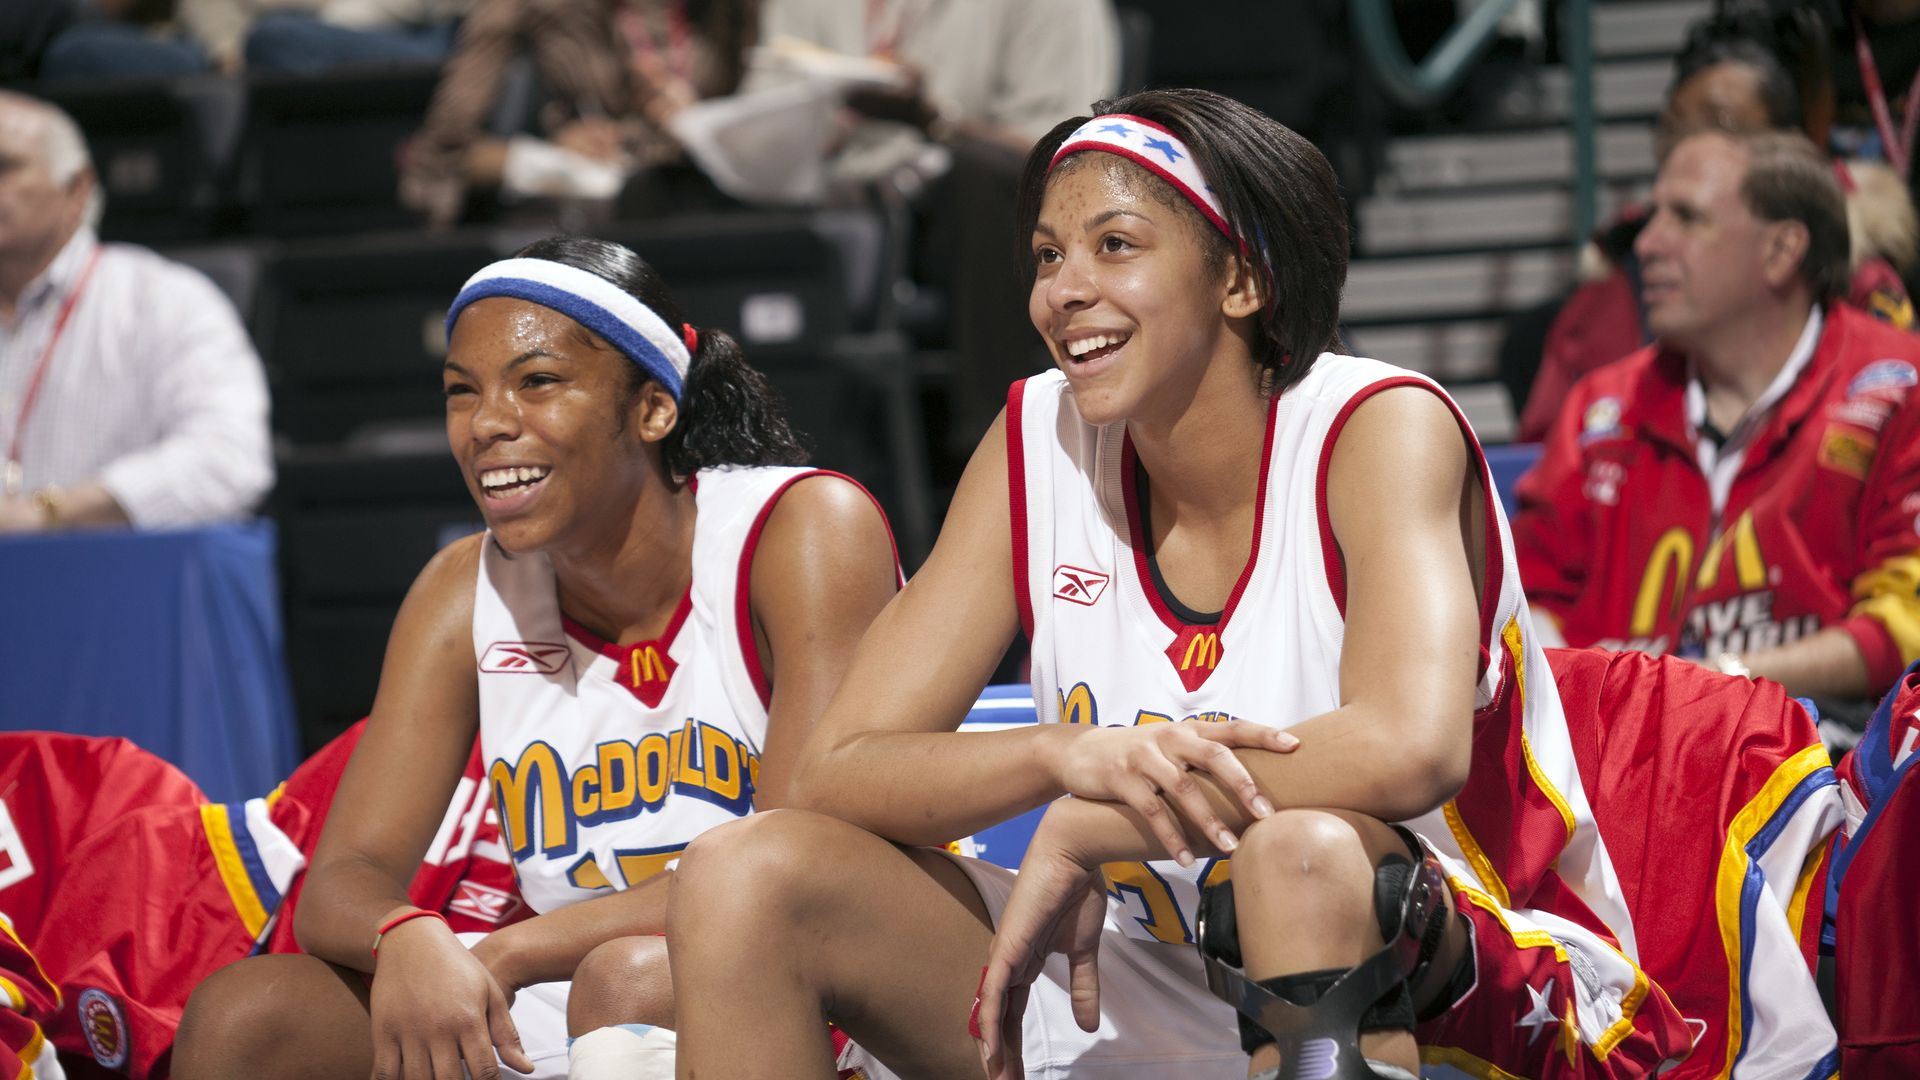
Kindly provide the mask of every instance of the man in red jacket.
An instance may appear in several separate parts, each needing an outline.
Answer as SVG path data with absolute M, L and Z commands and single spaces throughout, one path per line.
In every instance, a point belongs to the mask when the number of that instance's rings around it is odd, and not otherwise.
M 1842 194 L 1824 157 L 1799 135 L 1705 132 L 1683 139 L 1664 163 L 1654 193 L 1654 214 L 1635 244 L 1643 269 L 1642 299 L 1656 343 L 1590 375 L 1575 388 L 1546 444 L 1540 464 L 1521 482 L 1514 537 L 1528 596 L 1574 646 L 1597 644 L 1692 656 L 1724 672 L 1773 678 L 1797 694 L 1860 699 L 1883 692 L 1920 650 L 1920 411 L 1911 402 L 1920 379 L 1920 340 L 1833 301 L 1847 285 L 1848 237 Z

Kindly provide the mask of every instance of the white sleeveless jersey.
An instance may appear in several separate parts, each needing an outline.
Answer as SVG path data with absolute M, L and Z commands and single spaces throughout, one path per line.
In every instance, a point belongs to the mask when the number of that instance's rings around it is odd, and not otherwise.
M 1025 380 L 1010 393 L 1007 428 L 1017 600 L 1032 647 L 1033 698 L 1042 720 L 1121 726 L 1188 719 L 1242 719 L 1285 727 L 1340 706 L 1339 667 L 1344 631 L 1344 574 L 1325 509 L 1325 482 L 1332 447 L 1347 417 L 1370 393 L 1413 384 L 1451 401 L 1430 379 L 1377 361 L 1328 353 L 1270 405 L 1252 554 L 1215 626 L 1185 625 L 1151 583 L 1134 488 L 1135 456 L 1123 423 L 1096 428 L 1081 420 L 1064 376 L 1056 371 Z M 1633 956 L 1631 924 L 1580 782 L 1555 686 L 1523 599 L 1507 524 L 1482 460 L 1477 463 L 1488 498 L 1486 567 L 1473 772 L 1465 791 L 1446 807 L 1407 824 L 1505 907 L 1546 906 L 1565 913 L 1567 886 L 1612 929 Z M 1120 922 L 1134 937 L 1191 944 L 1199 886 L 1227 875 L 1227 860 L 1213 859 L 1187 871 L 1171 860 L 1107 866 L 1110 895 L 1134 917 Z
M 766 738 L 770 689 L 754 643 L 748 605 L 749 574 L 758 537 L 776 500 L 787 487 L 819 470 L 738 467 L 700 472 L 695 479 L 696 515 L 691 588 L 660 639 L 623 647 L 603 642 L 561 614 L 552 567 L 545 555 L 508 557 L 489 539 L 484 542 L 475 595 L 473 638 L 479 674 L 482 750 L 506 842 L 523 897 L 540 913 L 636 883 L 676 863 L 680 852 L 700 831 L 750 813 L 760 754 Z

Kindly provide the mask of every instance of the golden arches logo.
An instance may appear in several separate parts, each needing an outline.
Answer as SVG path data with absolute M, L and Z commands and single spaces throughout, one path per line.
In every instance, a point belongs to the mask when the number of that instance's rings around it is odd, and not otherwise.
M 1220 655 L 1219 633 L 1215 632 L 1202 632 L 1194 635 L 1189 641 L 1179 667 L 1181 671 L 1191 670 L 1197 665 L 1211 670 L 1218 666 Z
M 1662 613 L 1661 607 L 1664 599 L 1670 618 L 1677 618 L 1681 612 L 1694 553 L 1694 538 L 1685 528 L 1676 526 L 1666 531 L 1656 543 L 1646 565 L 1633 609 L 1629 632 L 1634 636 L 1650 635 Z
M 1751 511 L 1745 511 L 1737 518 L 1732 527 L 1722 532 L 1708 548 L 1700 566 L 1697 584 L 1702 590 L 1714 587 L 1728 547 L 1731 543 L 1737 583 L 1742 591 L 1752 591 L 1766 586 L 1767 572 Z
M 629 654 L 632 686 L 637 689 L 650 682 L 666 682 L 669 676 L 665 662 L 657 647 L 652 645 L 648 645 L 643 648 L 636 648 Z

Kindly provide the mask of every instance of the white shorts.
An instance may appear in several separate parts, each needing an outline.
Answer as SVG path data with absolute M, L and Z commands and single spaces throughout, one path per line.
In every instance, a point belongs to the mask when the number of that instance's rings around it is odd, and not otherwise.
M 1139 940 L 1126 935 L 1119 920 L 1130 918 L 1110 899 L 1099 954 L 1101 1022 L 1096 1033 L 1083 1032 L 1072 1015 L 1066 959 L 1058 954 L 1049 959 L 1031 989 L 1022 1024 L 1023 1050 L 1027 1076 L 1036 1080 L 1161 1080 L 1172 1075 L 1199 1080 L 1245 1080 L 1248 1058 L 1240 1049 L 1236 1012 L 1208 991 L 1197 947 Z M 996 926 L 1013 886 L 1014 873 L 993 863 L 949 854 L 972 881 Z M 839 1061 L 842 1068 L 858 1068 L 873 1080 L 887 1080 L 895 1075 L 851 1043 Z
M 564 1080 L 568 1073 L 568 1037 L 566 1017 L 570 983 L 565 981 L 533 984 L 519 990 L 511 1007 L 511 1016 L 520 1037 L 523 1049 L 536 1067 L 531 1076 L 537 1080 Z M 456 935 L 469 949 L 486 934 L 467 932 Z M 516 1077 L 523 1075 L 507 1068 L 502 1062 L 502 1076 Z

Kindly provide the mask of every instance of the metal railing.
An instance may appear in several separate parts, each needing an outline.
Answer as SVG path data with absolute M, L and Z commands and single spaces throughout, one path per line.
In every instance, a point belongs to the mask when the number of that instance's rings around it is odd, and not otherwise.
M 1435 107 L 1458 87 L 1494 37 L 1500 22 L 1520 0 L 1484 0 L 1462 21 L 1456 24 L 1422 62 L 1417 64 L 1409 57 L 1393 18 L 1391 0 L 1351 0 L 1348 5 L 1356 41 L 1387 97 L 1403 107 L 1418 110 Z M 1566 0 L 1561 7 L 1562 53 L 1570 75 L 1570 123 L 1574 160 L 1574 233 L 1570 242 L 1577 251 L 1593 229 L 1597 215 L 1597 157 L 1590 0 Z

